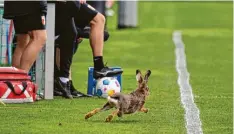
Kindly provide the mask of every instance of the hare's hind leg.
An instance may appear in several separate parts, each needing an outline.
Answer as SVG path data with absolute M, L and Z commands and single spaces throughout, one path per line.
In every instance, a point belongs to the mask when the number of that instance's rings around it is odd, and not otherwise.
M 119 112 L 119 109 L 118 109 L 114 111 L 106 118 L 106 122 L 110 122 Z
M 89 112 L 85 115 L 85 119 L 87 119 L 91 117 L 97 113 L 101 111 L 101 108 L 97 108 Z
M 114 107 L 112 106 L 107 102 L 102 108 L 97 108 L 89 112 L 85 115 L 85 119 L 87 119 L 91 117 L 99 112 L 108 110 Z

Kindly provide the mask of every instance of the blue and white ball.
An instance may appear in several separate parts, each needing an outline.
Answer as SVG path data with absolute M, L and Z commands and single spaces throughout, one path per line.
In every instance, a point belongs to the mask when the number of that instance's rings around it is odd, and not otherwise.
M 102 78 L 97 80 L 96 87 L 96 95 L 100 97 L 107 98 L 108 96 L 112 96 L 115 93 L 117 93 L 121 91 L 121 87 L 117 79 L 113 77 L 104 77 Z

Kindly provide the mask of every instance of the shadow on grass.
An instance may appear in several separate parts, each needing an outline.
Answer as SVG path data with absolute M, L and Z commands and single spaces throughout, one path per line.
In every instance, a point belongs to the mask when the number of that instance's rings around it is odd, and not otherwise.
M 120 119 L 115 119 L 110 122 L 105 122 L 105 118 L 102 120 L 87 120 L 85 121 L 92 123 L 90 122 L 95 123 L 100 123 L 115 124 L 128 124 L 137 123 L 141 123 L 141 120 L 134 120 Z

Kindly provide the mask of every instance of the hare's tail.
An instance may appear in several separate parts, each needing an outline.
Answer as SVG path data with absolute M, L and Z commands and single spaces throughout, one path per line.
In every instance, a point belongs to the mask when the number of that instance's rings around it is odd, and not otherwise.
M 116 104 L 118 103 L 118 100 L 109 96 L 108 97 L 107 99 L 108 101 L 109 102 Z
M 108 96 L 107 100 L 109 101 L 107 102 L 113 102 L 111 103 L 117 104 L 121 97 L 121 94 L 120 93 L 116 93 L 111 96 Z

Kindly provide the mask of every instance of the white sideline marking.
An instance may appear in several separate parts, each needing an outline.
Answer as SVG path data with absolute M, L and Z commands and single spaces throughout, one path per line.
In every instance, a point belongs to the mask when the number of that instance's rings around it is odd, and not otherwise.
M 182 40 L 181 32 L 180 31 L 176 31 L 173 33 L 173 37 L 172 39 L 176 47 L 175 49 L 176 59 L 176 69 L 178 73 L 178 84 L 180 88 L 181 102 L 185 110 L 185 116 L 187 133 L 190 134 L 202 134 L 203 132 L 201 126 L 202 124 L 199 117 L 199 110 L 194 102 L 194 97 L 192 92 L 192 88 L 189 83 L 189 74 L 186 67 L 186 56 L 184 50 L 184 44 Z

